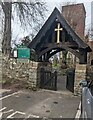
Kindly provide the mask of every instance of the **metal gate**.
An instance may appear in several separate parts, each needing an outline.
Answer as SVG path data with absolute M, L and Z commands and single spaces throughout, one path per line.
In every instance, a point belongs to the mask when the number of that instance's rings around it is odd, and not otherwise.
M 67 76 L 66 87 L 68 90 L 74 93 L 74 85 L 75 73 L 75 69 L 69 69 L 67 72 Z
M 41 77 L 40 75 L 41 79 L 40 84 L 40 88 L 44 89 L 55 90 L 56 92 L 57 88 L 57 72 L 56 71 L 52 73 L 51 71 L 44 70 L 42 67 L 41 72 Z

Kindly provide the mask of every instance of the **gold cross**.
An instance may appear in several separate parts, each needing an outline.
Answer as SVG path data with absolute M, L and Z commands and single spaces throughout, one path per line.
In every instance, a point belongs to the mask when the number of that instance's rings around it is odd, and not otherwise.
M 60 23 L 58 23 L 57 28 L 54 30 L 57 31 L 57 43 L 61 42 L 60 41 L 60 31 L 64 30 L 62 29 L 64 28 L 60 28 Z

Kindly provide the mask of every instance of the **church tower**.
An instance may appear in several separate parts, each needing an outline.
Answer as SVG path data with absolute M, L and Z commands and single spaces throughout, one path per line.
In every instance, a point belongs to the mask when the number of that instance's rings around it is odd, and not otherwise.
M 85 34 L 84 36 L 85 32 L 85 25 L 86 13 L 85 8 L 83 3 L 79 3 L 81 4 L 74 4 L 63 6 L 62 7 L 62 13 L 64 17 L 73 29 L 77 34 L 77 35 L 83 39 L 84 39 Z
M 79 3 L 81 4 L 74 4 L 62 6 L 62 14 L 66 20 L 72 28 L 80 38 L 84 40 L 85 32 L 85 25 L 86 13 L 85 8 L 83 3 Z M 77 58 L 75 56 L 68 52 L 67 57 L 66 55 L 67 59 L 67 62 L 69 58 L 70 59 L 68 63 L 68 65 L 70 61 L 71 65 L 74 64 L 74 65 L 78 62 L 79 62 Z M 60 60 L 60 64 L 63 60 L 62 61 L 63 58 L 63 52 L 60 52 L 59 56 Z

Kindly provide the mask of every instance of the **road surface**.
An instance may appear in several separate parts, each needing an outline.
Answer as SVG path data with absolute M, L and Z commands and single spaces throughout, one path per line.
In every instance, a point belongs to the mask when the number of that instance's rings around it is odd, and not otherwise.
M 44 90 L 40 90 L 38 91 L 34 91 L 36 92 L 30 91 L 19 91 L 15 93 L 12 93 L 8 95 L 6 95 L 0 98 L 0 101 L 2 101 L 2 108 L 0 110 L 0 118 L 2 115 L 2 118 L 75 118 L 78 108 L 80 101 L 80 97 L 72 96 L 74 95 L 69 92 L 59 92 Z

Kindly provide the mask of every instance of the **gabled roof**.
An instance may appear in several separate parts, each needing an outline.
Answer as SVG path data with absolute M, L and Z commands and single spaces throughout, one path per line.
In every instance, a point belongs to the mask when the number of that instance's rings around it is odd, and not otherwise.
M 35 37 L 30 43 L 28 46 L 28 47 L 32 49 L 32 48 L 35 49 L 36 45 L 39 43 L 46 33 L 50 28 L 51 24 L 53 24 L 54 21 L 58 20 L 64 29 L 66 29 L 67 33 L 70 34 L 74 41 L 77 43 L 79 49 L 80 48 L 87 49 L 88 52 L 92 51 L 91 50 L 89 46 L 78 36 L 70 26 L 62 15 L 56 7 L 50 16 L 41 29 Z

